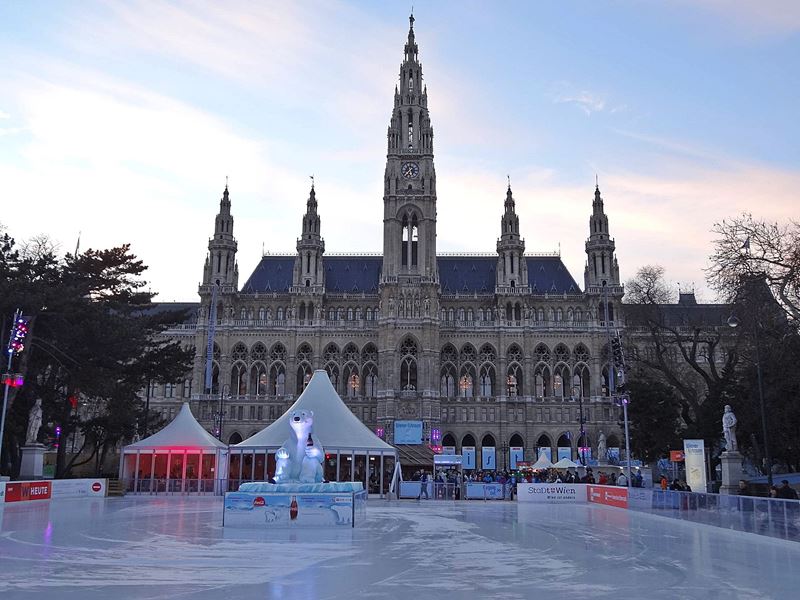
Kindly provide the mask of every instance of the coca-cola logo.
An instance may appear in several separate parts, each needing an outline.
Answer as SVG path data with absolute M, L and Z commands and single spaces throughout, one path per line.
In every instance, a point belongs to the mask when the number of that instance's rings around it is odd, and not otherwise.
M 257 496 L 253 501 L 253 506 L 265 506 L 265 500 L 263 497 Z
M 96 493 L 101 491 L 102 487 L 101 483 L 99 482 L 94 482 L 91 486 L 92 491 Z

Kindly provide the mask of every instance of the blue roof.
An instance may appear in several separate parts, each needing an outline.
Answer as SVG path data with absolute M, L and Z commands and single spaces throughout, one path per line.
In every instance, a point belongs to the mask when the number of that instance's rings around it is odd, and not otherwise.
M 441 256 L 437 258 L 441 288 L 444 293 L 493 293 L 495 286 L 495 268 L 498 258 L 491 256 Z M 326 290 L 335 293 L 377 293 L 383 260 L 381 256 L 325 256 L 323 260 Z M 558 256 L 526 257 L 529 283 L 534 293 L 580 293 L 580 289 Z M 292 276 L 295 256 L 264 256 L 243 287 L 242 293 L 287 292 L 292 284 Z

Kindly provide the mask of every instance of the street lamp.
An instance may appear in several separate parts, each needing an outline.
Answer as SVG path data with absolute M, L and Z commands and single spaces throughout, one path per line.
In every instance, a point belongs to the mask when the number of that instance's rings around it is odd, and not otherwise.
M 579 408 L 579 419 L 580 431 L 578 441 L 578 445 L 579 457 L 582 465 L 586 467 L 585 444 L 585 431 L 584 427 L 586 420 L 584 420 L 582 394 L 582 389 L 578 396 Z M 575 399 L 573 394 L 572 401 L 574 402 Z
M 757 302 L 754 311 L 754 317 L 753 329 L 755 353 L 755 363 L 757 374 L 757 380 L 762 430 L 762 439 L 764 447 L 764 456 L 766 463 L 768 487 L 772 488 L 773 484 L 771 455 L 769 447 L 767 429 L 765 402 L 763 391 L 763 379 L 760 358 L 760 341 L 758 333 L 758 321 Z M 734 329 L 739 325 L 739 319 L 733 314 L 727 319 L 727 325 Z
M 218 420 L 218 432 L 217 436 L 220 441 L 222 441 L 223 434 L 224 416 L 224 400 L 227 394 L 229 398 L 230 384 L 225 384 L 220 387 L 219 411 L 215 415 L 215 419 Z

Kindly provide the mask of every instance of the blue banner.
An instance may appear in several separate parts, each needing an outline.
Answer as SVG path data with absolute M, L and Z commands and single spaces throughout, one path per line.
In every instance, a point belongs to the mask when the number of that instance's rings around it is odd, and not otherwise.
M 510 469 L 516 469 L 518 462 L 524 462 L 524 449 L 521 447 L 511 447 L 509 450 L 509 459 Z
M 566 458 L 571 460 L 572 458 L 571 453 L 572 455 L 572 449 L 569 447 L 557 447 L 557 456 L 558 460 L 562 460 L 562 459 Z
M 476 467 L 475 461 L 476 457 L 476 452 L 475 447 L 462 447 L 462 468 L 467 469 L 474 470 Z
M 550 447 L 538 447 L 537 450 L 537 459 L 542 456 L 543 453 L 552 463 L 552 448 Z
M 404 444 L 417 445 L 422 444 L 423 425 L 423 421 L 401 421 L 394 421 L 394 444 Z
M 486 470 L 496 470 L 496 458 L 495 447 L 482 447 L 481 452 L 481 469 Z

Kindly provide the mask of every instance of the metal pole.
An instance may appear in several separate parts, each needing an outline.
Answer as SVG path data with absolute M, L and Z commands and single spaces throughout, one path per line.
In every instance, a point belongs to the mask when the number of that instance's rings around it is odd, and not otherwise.
M 604 317 L 607 336 L 609 357 L 610 361 L 609 376 L 609 393 L 613 400 L 616 391 L 615 370 L 615 363 L 613 355 L 612 341 L 609 317 L 608 292 L 608 287 L 607 282 L 603 281 L 604 303 Z M 630 479 L 631 475 L 631 462 L 628 427 L 627 406 L 626 400 L 622 398 L 625 432 L 626 466 L 626 473 L 627 487 L 630 487 L 631 483 Z
M 2 456 L 2 449 L 4 437 L 4 429 L 6 414 L 9 392 L 10 386 L 8 378 L 5 383 L 4 396 L 2 410 L 2 414 L 0 417 L 0 456 Z M 10 350 L 11 338 L 13 335 L 15 325 L 18 319 L 21 315 L 21 310 L 17 309 L 14 314 L 14 318 L 12 319 L 11 328 L 9 336 L 9 346 L 7 349 L 7 376 L 10 376 L 12 363 L 13 354 Z M 2 463 L 0 463 L 0 467 L 2 467 Z

